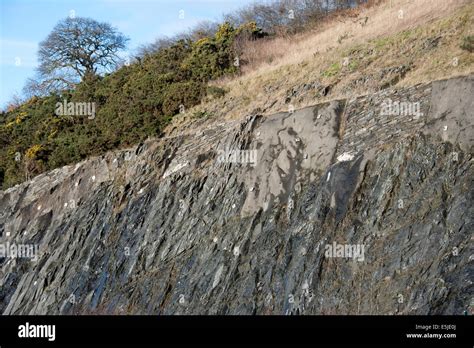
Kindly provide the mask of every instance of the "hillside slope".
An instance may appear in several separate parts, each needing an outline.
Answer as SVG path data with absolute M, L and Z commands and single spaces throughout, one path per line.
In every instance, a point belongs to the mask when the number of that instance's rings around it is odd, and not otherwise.
M 263 43 L 258 42 L 248 55 L 257 55 L 260 63 L 240 77 L 218 81 L 216 85 L 228 91 L 224 97 L 210 98 L 183 114 L 175 116 L 165 131 L 169 134 L 179 134 L 187 129 L 191 130 L 227 119 L 240 119 L 243 115 L 258 113 L 266 115 L 300 108 L 336 99 L 347 99 L 376 92 L 391 87 L 408 87 L 420 83 L 474 74 L 474 53 L 462 48 L 466 40 L 474 37 L 474 5 L 472 1 L 454 0 L 443 1 L 419 0 L 390 0 L 371 8 L 359 10 L 351 17 L 337 18 L 327 23 L 323 28 L 294 37 Z
M 473 312 L 472 261 L 473 201 L 474 76 L 381 91 L 356 98 L 334 100 L 291 112 L 284 112 L 265 117 L 250 113 L 246 119 L 224 122 L 192 133 L 148 141 L 128 150 L 117 151 L 49 172 L 0 193 L 0 232 L 2 244 L 38 245 L 37 259 L 0 259 L 0 313 L 9 314 L 149 313 L 154 314 L 460 314 Z M 419 103 L 418 111 L 386 115 L 381 111 L 386 100 Z M 363 253 L 350 257 L 326 252 L 333 244 L 363 247 Z

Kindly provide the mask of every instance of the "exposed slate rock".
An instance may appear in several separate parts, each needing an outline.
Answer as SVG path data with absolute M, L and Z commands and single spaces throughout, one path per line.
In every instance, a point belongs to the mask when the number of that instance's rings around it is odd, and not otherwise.
M 268 117 L 253 115 L 241 121 L 224 123 L 197 134 L 150 140 L 132 149 L 114 152 L 44 174 L 0 193 L 0 243 L 34 244 L 40 248 L 36 261 L 22 258 L 0 258 L 0 312 L 4 314 L 82 314 L 86 313 L 197 314 L 460 314 L 473 311 L 473 271 L 472 242 L 474 199 L 472 76 L 399 90 L 387 90 L 350 100 L 342 100 Z M 420 103 L 422 115 L 380 115 L 381 102 L 387 99 Z M 333 243 L 364 247 L 363 257 L 328 257 L 327 250 Z

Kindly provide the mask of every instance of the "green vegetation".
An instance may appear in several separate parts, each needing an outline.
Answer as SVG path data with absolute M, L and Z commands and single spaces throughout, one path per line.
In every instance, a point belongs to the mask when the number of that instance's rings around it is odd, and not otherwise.
M 204 111 L 197 111 L 193 113 L 193 118 L 206 118 L 210 117 L 210 114 L 208 112 Z
M 351 60 L 348 66 L 348 68 L 352 73 L 352 71 L 356 71 L 359 66 L 359 63 L 355 60 Z
M 460 46 L 463 50 L 467 50 L 469 52 L 474 52 L 474 36 L 472 35 L 468 36 L 463 37 L 462 42 Z
M 341 68 L 341 64 L 337 63 L 334 63 L 330 65 L 329 68 L 322 72 L 322 76 L 327 77 L 331 77 L 336 75 L 340 72 Z
M 216 98 L 220 98 L 224 96 L 227 92 L 226 90 L 220 87 L 216 86 L 208 86 L 207 89 L 207 94 L 211 97 Z
M 376 48 L 379 49 L 383 48 L 389 44 L 390 44 L 390 40 L 389 37 L 385 37 L 381 38 L 373 40 L 373 44 L 374 43 Z

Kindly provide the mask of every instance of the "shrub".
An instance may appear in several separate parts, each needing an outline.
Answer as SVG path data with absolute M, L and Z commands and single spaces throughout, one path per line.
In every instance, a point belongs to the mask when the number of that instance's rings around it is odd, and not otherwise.
M 184 82 L 172 84 L 167 90 L 164 97 L 163 108 L 163 115 L 173 115 L 180 112 L 180 107 L 181 105 L 186 109 L 191 107 L 195 105 L 200 101 L 203 94 L 204 89 L 204 85 L 198 82 Z
M 207 95 L 208 95 L 215 98 L 220 98 L 224 96 L 227 92 L 226 90 L 217 86 L 208 86 L 207 89 Z
M 322 73 L 322 76 L 327 77 L 331 77 L 337 75 L 341 69 L 341 65 L 338 63 L 333 63 L 331 66 Z
M 473 51 L 474 53 L 474 36 L 470 35 L 472 36 L 467 36 L 463 37 L 462 42 L 460 46 L 463 50 L 466 50 L 472 53 Z
M 184 61 L 182 67 L 190 71 L 191 79 L 203 82 L 220 77 L 226 74 L 231 74 L 236 72 L 237 68 L 233 63 L 236 56 L 233 49 L 233 42 L 237 31 L 228 23 L 221 25 L 213 38 L 205 38 L 197 41 L 193 44 L 191 53 Z
M 45 151 L 44 146 L 40 144 L 35 144 L 26 151 L 25 155 L 27 159 L 35 160 L 44 159 L 44 155 Z

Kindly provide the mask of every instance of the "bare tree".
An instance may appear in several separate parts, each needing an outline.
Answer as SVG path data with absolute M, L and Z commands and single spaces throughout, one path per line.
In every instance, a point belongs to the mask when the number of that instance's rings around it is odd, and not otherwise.
M 190 40 L 196 41 L 203 38 L 210 37 L 214 36 L 216 32 L 217 32 L 219 27 L 219 23 L 205 20 L 207 21 L 203 21 L 199 22 L 190 30 L 188 35 Z
M 46 39 L 40 43 L 38 55 L 40 64 L 37 70 L 38 78 L 30 81 L 24 91 L 31 93 L 34 89 L 46 92 L 59 89 L 70 88 L 76 83 L 81 81 L 88 76 L 93 76 L 110 71 L 117 67 L 121 61 L 118 52 L 126 47 L 128 39 L 109 24 L 98 22 L 89 18 L 78 17 L 74 18 L 67 18 L 60 21 Z
M 140 46 L 137 51 L 137 56 L 142 57 L 158 52 L 160 49 L 167 48 L 175 44 L 181 40 L 189 41 L 197 41 L 204 38 L 214 36 L 218 29 L 219 23 L 207 20 L 199 22 L 186 32 L 179 33 L 171 37 L 166 37 L 166 36 L 156 39 L 153 43 Z
M 176 42 L 175 38 L 172 38 L 164 36 L 157 39 L 152 43 L 150 44 L 141 45 L 137 50 L 137 56 L 139 57 L 143 57 L 154 53 L 160 50 L 161 49 L 169 48 L 170 47 Z

